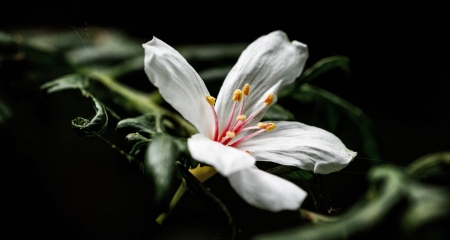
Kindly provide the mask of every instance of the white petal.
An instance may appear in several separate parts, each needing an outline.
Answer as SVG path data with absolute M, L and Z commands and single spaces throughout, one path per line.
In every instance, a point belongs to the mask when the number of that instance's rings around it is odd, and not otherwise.
M 256 168 L 250 168 L 235 173 L 229 176 L 228 178 L 231 185 L 240 196 L 248 203 L 253 206 L 263 209 L 275 212 L 285 210 L 294 210 L 298 209 L 308 194 L 296 185 L 288 181 L 276 176 L 260 170 Z
M 245 109 L 244 114 L 248 116 L 251 111 L 258 104 L 270 93 L 277 94 L 278 88 L 281 88 L 288 84 L 293 82 L 301 73 L 308 56 L 308 51 L 306 45 L 296 41 L 290 42 L 284 32 L 280 31 L 276 31 L 267 35 L 260 37 L 246 48 L 241 55 L 238 61 L 226 78 L 217 98 L 216 106 L 216 110 L 219 117 L 219 128 L 222 130 L 225 126 L 232 108 L 232 94 L 237 89 L 242 89 L 246 83 L 250 83 L 250 95 L 245 101 Z M 259 121 L 263 114 L 261 114 L 255 121 Z M 278 83 L 279 87 L 271 88 Z M 273 103 L 277 102 L 275 97 Z
M 181 55 L 174 49 L 162 41 L 155 37 L 150 41 L 142 45 L 145 50 L 145 72 L 150 80 L 159 90 L 164 99 L 186 119 L 195 126 L 200 133 L 212 138 L 214 127 L 214 116 L 211 107 L 206 100 L 206 97 L 209 93 L 204 83 L 197 73 Z
M 275 122 L 277 126 L 273 131 L 260 134 L 238 145 L 237 148 L 250 151 L 257 161 L 269 161 L 278 163 L 284 165 L 296 166 L 302 169 L 314 171 L 315 173 L 326 174 L 340 170 L 349 164 L 353 159 L 357 153 L 347 149 L 340 139 L 331 133 L 322 129 L 296 122 Z
M 255 162 L 255 158 L 246 152 L 232 147 L 226 146 L 220 143 L 214 141 L 201 134 L 196 134 L 187 140 L 188 147 L 191 154 L 194 159 L 212 166 L 223 176 L 227 176 L 238 171 L 254 166 Z

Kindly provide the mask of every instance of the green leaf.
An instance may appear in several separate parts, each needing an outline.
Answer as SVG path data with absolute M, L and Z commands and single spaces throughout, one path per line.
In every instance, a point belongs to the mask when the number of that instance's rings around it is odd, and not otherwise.
M 408 173 L 413 177 L 417 179 L 438 184 L 445 186 L 450 186 L 450 179 L 447 174 L 450 173 L 450 152 L 441 152 L 429 154 L 420 158 L 409 165 L 407 169 Z
M 157 129 L 157 116 L 153 114 L 146 114 L 133 118 L 129 118 L 119 121 L 116 127 L 116 130 L 123 131 L 134 132 L 145 133 L 149 135 L 149 136 L 155 133 Z
M 48 94 L 56 92 L 63 90 L 72 89 L 79 89 L 83 91 L 89 85 L 89 81 L 88 78 L 83 75 L 79 74 L 69 74 L 56 79 L 52 81 L 46 83 L 41 86 L 41 90 L 45 90 Z
M 375 139 L 376 135 L 374 125 L 368 116 L 359 108 L 335 95 L 323 89 L 308 84 L 304 84 L 295 92 L 290 96 L 302 104 L 312 105 L 313 114 L 308 117 L 313 121 L 306 123 L 323 128 L 338 135 L 346 144 L 352 146 L 361 155 L 376 159 L 381 159 L 378 145 Z
M 278 98 L 286 97 L 288 95 L 293 91 L 295 91 L 299 86 L 303 84 L 308 83 L 315 79 L 321 75 L 331 70 L 339 68 L 343 70 L 348 73 L 350 73 L 349 62 L 350 62 L 348 57 L 344 56 L 336 55 L 338 56 L 333 56 L 321 59 L 312 66 L 304 71 L 300 77 L 296 79 L 292 85 L 288 86 L 284 89 L 278 94 Z
M 102 103 L 98 100 L 92 96 L 88 95 L 89 99 L 92 101 L 92 105 L 96 113 L 94 117 L 87 119 L 80 117 L 75 118 L 77 119 L 72 120 L 72 127 L 78 135 L 87 138 L 93 138 L 98 136 L 102 134 L 106 131 L 108 122 L 108 116 L 106 111 Z
M 247 43 L 233 43 L 229 44 L 212 44 L 184 45 L 175 47 L 180 54 L 188 61 L 207 61 L 223 59 L 238 58 L 242 52 L 248 45 Z
M 221 220 L 221 222 L 230 227 L 230 230 L 232 234 L 232 239 L 234 239 L 236 235 L 236 227 L 232 216 L 225 205 L 223 204 L 221 200 L 217 197 L 208 189 L 194 176 L 190 173 L 188 169 L 184 167 L 181 163 L 177 162 L 177 168 L 179 172 L 185 180 L 188 188 L 195 194 L 201 198 L 205 202 L 207 207 Z
M 136 142 L 149 140 L 149 139 L 145 137 L 138 133 L 131 133 L 129 134 L 125 137 L 128 143 L 134 143 Z
M 140 154 L 142 148 L 147 147 L 149 143 L 151 143 L 152 140 L 143 140 L 135 143 L 129 153 L 130 156 L 135 160 L 137 155 Z M 140 166 L 143 168 L 143 169 L 145 173 L 145 168 L 144 166 Z M 142 161 L 141 159 L 138 160 Z
M 175 171 L 175 162 L 179 156 L 179 151 L 176 144 L 172 136 L 165 134 L 158 134 L 153 138 L 151 143 L 148 145 L 144 161 L 144 165 L 145 173 L 150 176 L 153 181 L 155 185 L 155 198 L 156 202 L 160 202 L 167 197 L 169 192 L 172 181 Z
M 18 49 L 18 45 L 12 36 L 8 34 L 1 31 L 0 32 L 0 56 L 5 53 L 13 54 L 18 52 L 19 48 Z
M 72 63 L 76 65 L 86 65 L 92 68 L 92 65 L 97 65 L 108 66 L 125 60 L 129 60 L 141 55 L 143 51 L 140 43 L 133 41 L 123 33 L 116 30 L 112 31 L 104 29 L 93 29 L 86 31 L 79 31 L 79 41 L 83 42 L 83 45 L 71 49 L 66 52 L 67 59 Z
M 265 235 L 261 235 L 256 238 L 260 240 L 285 239 L 346 239 L 350 237 L 357 239 L 370 237 L 372 239 L 378 239 L 388 233 L 388 231 L 382 231 L 383 227 L 390 229 L 394 228 L 395 233 L 392 236 L 411 239 L 420 230 L 429 225 L 441 220 L 449 220 L 450 206 L 448 189 L 441 188 L 429 185 L 425 185 L 410 178 L 402 169 L 392 166 L 387 165 L 374 167 L 369 173 L 370 188 L 363 199 L 344 214 L 333 221 L 321 224 L 310 225 Z M 430 232 L 423 233 L 418 239 L 427 239 L 431 236 L 436 236 L 433 228 Z M 400 228 L 395 230 L 395 221 L 401 222 Z M 389 234 L 394 233 L 389 230 Z
M 286 173 L 280 175 L 281 177 L 291 181 L 300 180 L 306 181 L 312 179 L 314 175 L 313 172 L 307 170 L 299 169 L 297 167 L 297 170 Z
M 277 121 L 284 121 L 295 120 L 295 118 L 293 114 L 278 104 L 273 104 L 266 112 L 262 120 L 265 121 L 270 121 L 268 120 Z
M 13 114 L 9 106 L 0 99 L 0 125 L 4 124 L 5 122 L 13 116 Z

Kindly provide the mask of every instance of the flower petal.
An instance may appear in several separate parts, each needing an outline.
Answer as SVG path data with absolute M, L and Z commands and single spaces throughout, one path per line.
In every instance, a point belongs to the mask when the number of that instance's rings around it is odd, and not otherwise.
M 212 166 L 223 176 L 227 176 L 238 171 L 254 166 L 255 162 L 255 158 L 246 152 L 237 149 L 232 147 L 226 146 L 218 142 L 212 140 L 203 135 L 199 134 L 196 134 L 187 140 L 188 147 L 191 154 L 194 159 Z
M 250 151 L 257 161 L 269 161 L 278 163 L 284 165 L 296 166 L 302 169 L 314 171 L 315 173 L 326 174 L 340 170 L 349 164 L 353 159 L 357 153 L 347 149 L 340 139 L 331 133 L 322 129 L 296 122 L 275 122 L 277 126 L 275 130 L 258 135 L 238 145 L 237 148 L 246 151 Z
M 155 37 L 150 41 L 142 45 L 145 50 L 145 72 L 150 80 L 159 90 L 164 99 L 186 119 L 196 127 L 199 132 L 211 138 L 213 137 L 214 125 L 214 116 L 212 112 L 211 107 L 208 103 L 205 98 L 209 93 L 204 83 L 197 73 L 181 55 L 174 49 L 159 39 Z
M 292 82 L 301 74 L 308 55 L 308 51 L 306 45 L 296 41 L 290 42 L 284 32 L 280 31 L 276 31 L 259 38 L 248 46 L 241 55 L 238 61 L 226 78 L 217 98 L 216 107 L 217 114 L 219 117 L 219 129 L 224 129 L 233 105 L 232 98 L 233 92 L 237 89 L 242 89 L 246 83 L 250 83 L 250 94 L 245 101 L 245 109 L 244 114 L 248 116 L 262 101 L 270 92 L 276 96 L 278 89 Z M 263 114 L 253 120 L 257 122 L 261 119 Z M 272 88 L 278 83 L 278 87 Z M 275 97 L 273 103 L 277 102 Z
M 307 195 L 306 192 L 294 184 L 277 176 L 271 174 L 260 170 L 255 167 L 236 172 L 228 177 L 228 178 L 231 185 L 240 196 L 248 203 L 253 206 L 263 209 L 275 212 L 286 210 L 297 210 L 303 202 Z

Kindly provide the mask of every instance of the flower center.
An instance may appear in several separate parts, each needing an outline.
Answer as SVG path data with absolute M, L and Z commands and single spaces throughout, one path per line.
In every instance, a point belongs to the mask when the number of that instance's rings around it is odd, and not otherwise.
M 265 123 L 261 122 L 253 126 L 248 126 L 250 121 L 258 115 L 262 111 L 270 106 L 274 97 L 272 93 L 270 93 L 248 117 L 244 115 L 245 101 L 250 93 L 250 86 L 248 83 L 244 85 L 243 90 L 239 89 L 235 90 L 232 97 L 233 105 L 231 112 L 229 113 L 229 117 L 225 127 L 219 134 L 218 119 L 214 106 L 215 102 L 215 98 L 211 96 L 206 96 L 206 99 L 210 105 L 213 112 L 215 123 L 215 127 L 213 140 L 222 143 L 222 144 L 234 147 L 243 142 L 259 134 L 273 130 L 277 126 L 273 123 Z

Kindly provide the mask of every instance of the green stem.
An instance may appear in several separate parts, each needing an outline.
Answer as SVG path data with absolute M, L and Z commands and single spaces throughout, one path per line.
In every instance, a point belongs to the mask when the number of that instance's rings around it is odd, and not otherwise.
M 180 185 L 172 199 L 169 205 L 169 208 L 167 212 L 162 213 L 156 218 L 156 222 L 161 225 L 163 222 L 172 211 L 181 198 L 184 194 L 186 192 L 187 188 L 184 182 L 184 180 Z
M 332 222 L 336 220 L 335 218 L 326 216 L 316 213 L 303 209 L 299 209 L 301 218 L 306 220 L 312 223 L 317 224 L 321 223 Z
M 151 112 L 162 115 L 168 116 L 177 122 L 182 127 L 191 135 L 192 135 L 198 132 L 196 128 L 179 115 L 165 109 L 154 103 L 148 94 L 142 92 L 129 87 L 116 81 L 111 77 L 103 73 L 94 71 L 95 72 L 90 71 L 89 74 L 91 78 L 101 83 L 110 90 L 115 93 L 126 99 L 128 101 L 120 101 L 116 103 L 126 105 L 126 107 L 131 107 L 140 112 L 144 114 Z

